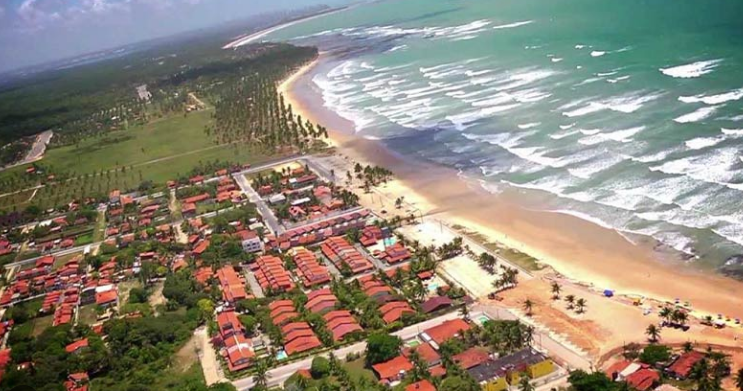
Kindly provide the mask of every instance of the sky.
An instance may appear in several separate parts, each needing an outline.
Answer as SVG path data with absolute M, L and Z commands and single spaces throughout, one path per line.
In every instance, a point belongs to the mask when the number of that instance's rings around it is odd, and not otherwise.
M 215 25 L 261 13 L 324 4 L 336 5 L 344 0 L 0 0 L 0 72 L 149 39 Z

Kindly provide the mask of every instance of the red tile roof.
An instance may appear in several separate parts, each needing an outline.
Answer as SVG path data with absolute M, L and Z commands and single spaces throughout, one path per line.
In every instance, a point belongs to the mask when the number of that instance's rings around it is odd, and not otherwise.
M 627 376 L 626 380 L 629 385 L 633 388 L 639 391 L 645 391 L 649 389 L 656 383 L 660 381 L 660 376 L 658 372 L 654 370 L 643 368 Z
M 71 353 L 75 352 L 80 349 L 87 347 L 88 347 L 88 340 L 89 339 L 85 338 L 74 342 L 66 346 L 65 349 L 67 353 Z
M 365 257 L 342 237 L 332 237 L 321 243 L 321 249 L 324 255 L 330 259 L 339 269 L 343 269 L 343 264 L 348 265 L 353 274 L 359 274 L 373 269 L 374 267 Z
M 466 370 L 479 365 L 483 363 L 489 359 L 489 352 L 485 349 L 478 347 L 473 347 L 463 352 L 453 356 L 452 359 L 461 367 Z
M 385 323 L 389 324 L 398 320 L 406 313 L 416 313 L 412 309 L 407 302 L 400 301 L 396 301 L 387 303 L 380 307 L 380 312 Z
M 434 348 L 428 343 L 423 343 L 413 348 L 409 347 L 403 349 L 403 355 L 409 358 L 412 351 L 416 351 L 421 359 L 425 362 L 430 366 L 440 362 L 441 358 Z
M 611 379 L 614 380 L 616 375 L 620 373 L 631 364 L 631 362 L 626 360 L 622 360 L 615 363 L 610 366 L 605 370 L 605 374 Z
M 458 319 L 448 320 L 441 324 L 425 330 L 425 333 L 435 342 L 440 345 L 447 340 L 456 336 L 462 332 L 470 329 L 470 325 L 462 319 L 456 318 Z
M 401 372 L 405 372 L 409 371 L 413 369 L 413 365 L 408 359 L 401 355 L 383 363 L 379 363 L 372 366 L 373 369 L 377 374 L 381 380 L 387 380 L 395 378 L 399 376 Z
M 327 268 L 319 262 L 312 252 L 302 247 L 292 249 L 293 253 L 293 259 L 297 266 L 294 272 L 302 281 L 303 285 L 307 288 L 317 285 L 328 283 L 330 280 L 330 275 Z
M 111 289 L 111 290 L 96 293 L 96 304 L 101 305 L 111 303 L 116 301 L 118 297 L 117 291 L 115 289 Z
M 288 271 L 284 268 L 282 260 L 275 256 L 266 255 L 258 258 L 254 264 L 258 267 L 255 271 L 255 276 L 258 282 L 264 290 L 270 288 L 276 292 L 288 291 L 294 289 L 295 286 Z
M 688 377 L 694 365 L 702 359 L 704 358 L 704 354 L 696 351 L 692 351 L 682 354 L 667 370 L 672 373 L 681 378 L 685 378 Z
M 418 382 L 408 385 L 405 389 L 405 391 L 436 391 L 436 389 L 432 383 L 425 379 Z

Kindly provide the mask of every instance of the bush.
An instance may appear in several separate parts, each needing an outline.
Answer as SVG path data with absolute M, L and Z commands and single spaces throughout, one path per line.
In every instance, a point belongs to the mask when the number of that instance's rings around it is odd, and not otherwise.
M 366 356 L 367 364 L 371 365 L 387 361 L 397 356 L 399 353 L 402 342 L 400 338 L 386 333 L 372 333 L 367 340 Z
M 645 347 L 639 357 L 640 361 L 647 364 L 652 365 L 661 362 L 665 362 L 669 360 L 671 356 L 671 352 L 669 347 L 664 345 L 651 344 Z
M 327 376 L 330 372 L 330 364 L 329 360 L 323 357 L 319 356 L 314 358 L 313 358 L 310 370 L 311 375 L 315 379 L 319 379 Z

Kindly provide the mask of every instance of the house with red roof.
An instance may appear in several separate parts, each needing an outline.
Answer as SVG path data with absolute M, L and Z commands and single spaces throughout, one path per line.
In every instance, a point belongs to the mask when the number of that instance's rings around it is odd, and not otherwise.
M 347 267 L 354 274 L 360 274 L 374 269 L 374 267 L 368 259 L 342 237 L 337 236 L 326 239 L 321 245 L 321 252 L 342 271 Z
M 325 321 L 325 326 L 332 333 L 334 342 L 341 341 L 347 334 L 363 330 L 348 310 L 338 310 L 336 311 L 332 311 L 324 315 L 323 318 Z
M 429 381 L 425 379 L 422 380 L 411 384 L 410 383 L 407 387 L 406 385 L 405 391 L 436 391 L 436 389 L 434 385 Z
M 390 384 L 402 380 L 407 372 L 411 371 L 414 367 L 412 363 L 406 358 L 404 356 L 400 355 L 386 362 L 376 364 L 372 365 L 372 369 L 376 374 L 381 382 L 385 384 Z
M 102 307 L 116 306 L 118 303 L 118 293 L 116 289 L 105 290 L 107 291 L 96 292 L 95 298 L 96 304 Z
M 643 368 L 628 376 L 625 380 L 632 388 L 641 391 L 646 391 L 652 388 L 657 385 L 660 381 L 660 374 L 656 371 L 652 369 L 648 368 Z
M 222 346 L 220 353 L 226 360 L 230 371 L 238 371 L 249 367 L 253 363 L 255 356 L 252 341 L 246 337 L 244 327 L 238 318 L 235 312 L 230 310 L 221 312 L 217 316 L 217 323 L 219 335 L 217 339 L 218 343 Z
M 702 353 L 697 351 L 685 352 L 675 360 L 666 370 L 669 375 L 677 379 L 682 380 L 688 378 L 694 365 L 700 361 L 706 356 Z
M 85 338 L 76 341 L 66 346 L 65 349 L 66 352 L 71 354 L 76 353 L 83 349 L 88 347 L 89 345 L 88 340 L 89 339 Z
M 438 325 L 425 330 L 421 335 L 422 339 L 425 341 L 432 341 L 439 345 L 452 338 L 459 337 L 465 331 L 470 329 L 470 325 L 462 319 L 458 318 L 452 320 L 448 320 Z
M 201 241 L 193 248 L 192 253 L 196 256 L 200 256 L 209 247 L 210 243 L 211 242 L 207 239 Z
M 241 300 L 251 298 L 253 297 L 246 292 L 245 284 L 242 278 L 235 270 L 233 266 L 229 265 L 225 265 L 217 271 L 216 276 L 219 282 L 222 293 L 222 298 L 225 303 L 233 304 Z
M 403 315 L 407 313 L 414 314 L 415 312 L 410 306 L 407 302 L 401 301 L 393 301 L 387 303 L 383 305 L 379 308 L 382 318 L 386 324 L 389 324 L 397 321 L 401 319 Z
M 287 355 L 308 351 L 322 346 L 323 345 L 306 322 L 295 322 L 282 327 L 282 333 L 284 337 L 284 350 Z
M 378 258 L 382 260 L 391 265 L 406 261 L 412 257 L 412 255 L 408 249 L 404 245 L 398 242 L 388 247 L 383 251 L 378 254 Z
M 307 296 L 308 301 L 305 304 L 305 308 L 314 313 L 323 313 L 332 310 L 338 302 L 336 297 L 328 287 L 310 292 Z
M 439 364 L 441 364 L 441 358 L 438 352 L 432 347 L 430 343 L 423 343 L 415 347 L 404 347 L 402 353 L 405 357 L 409 358 L 413 351 L 417 352 L 418 356 L 426 363 L 429 368 Z
M 294 272 L 300 279 L 304 287 L 308 288 L 330 282 L 330 274 L 327 268 L 318 261 L 314 253 L 303 247 L 292 248 L 290 253 L 297 267 L 295 268 Z
M 452 356 L 453 361 L 458 364 L 461 368 L 466 370 L 472 368 L 481 364 L 489 360 L 491 354 L 485 349 L 477 346 L 466 350 L 463 352 L 456 355 Z
M 258 258 L 252 266 L 256 278 L 261 286 L 264 290 L 270 289 L 274 292 L 284 292 L 294 289 L 295 285 L 289 272 L 284 268 L 283 261 L 278 257 L 269 255 L 265 255 Z

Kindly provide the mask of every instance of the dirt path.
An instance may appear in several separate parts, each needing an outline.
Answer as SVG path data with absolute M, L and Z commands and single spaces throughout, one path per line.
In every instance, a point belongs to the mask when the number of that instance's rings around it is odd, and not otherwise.
M 197 348 L 197 353 L 200 359 L 206 385 L 209 386 L 216 383 L 227 381 L 220 368 L 215 351 L 209 342 L 208 333 L 206 327 L 200 327 L 193 333 L 196 340 Z
M 164 282 L 158 282 L 153 288 L 152 292 L 149 296 L 148 301 L 149 305 L 155 310 L 155 316 L 158 316 L 160 314 L 157 311 L 157 306 L 165 304 L 166 299 L 163 295 Z

